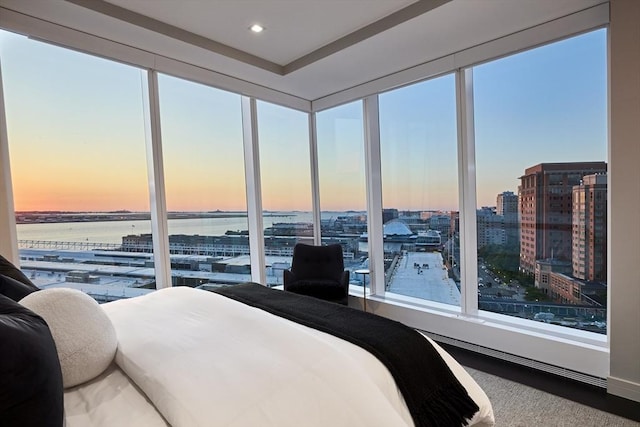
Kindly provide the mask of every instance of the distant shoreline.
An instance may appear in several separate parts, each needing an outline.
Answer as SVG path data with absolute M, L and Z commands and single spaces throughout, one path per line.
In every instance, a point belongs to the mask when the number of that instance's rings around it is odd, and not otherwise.
M 142 221 L 151 219 L 150 212 L 57 212 L 32 211 L 30 212 L 16 212 L 16 224 L 41 224 L 56 223 L 89 222 L 120 221 Z M 236 218 L 247 217 L 247 212 L 219 211 L 212 211 L 210 212 L 168 212 L 168 219 L 196 219 L 219 218 Z M 284 217 L 293 216 L 293 214 L 287 213 L 275 213 L 269 212 L 264 214 L 265 216 L 276 217 Z

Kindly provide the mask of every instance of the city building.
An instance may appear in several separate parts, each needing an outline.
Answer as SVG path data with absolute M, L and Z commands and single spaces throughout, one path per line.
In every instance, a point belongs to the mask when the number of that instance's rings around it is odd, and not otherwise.
M 482 248 L 488 245 L 505 245 L 507 241 L 504 219 L 503 215 L 497 215 L 494 207 L 483 207 L 477 211 L 477 243 L 478 249 Z
M 568 275 L 553 272 L 549 274 L 549 282 L 548 286 L 549 294 L 553 300 L 563 304 L 580 304 L 582 299 L 581 289 L 584 283 Z
M 428 223 L 428 228 L 439 232 L 441 236 L 446 237 L 451 236 L 451 219 L 449 215 L 443 213 L 439 213 L 430 217 Z
M 519 207 L 517 195 L 510 191 L 505 191 L 505 192 L 498 194 L 496 198 L 496 214 L 503 217 L 504 228 L 505 232 L 505 244 L 510 246 L 515 245 L 519 245 L 519 218 L 518 211 Z
M 547 259 L 545 260 L 536 260 L 535 265 L 534 283 L 536 288 L 541 289 L 546 294 L 548 294 L 551 286 L 551 277 L 552 273 L 571 274 L 572 270 L 571 262 L 554 259 Z
M 607 167 L 605 162 L 576 162 L 574 163 L 543 163 L 527 168 L 520 178 L 521 183 L 519 187 L 520 221 L 520 267 L 523 272 L 531 274 L 535 273 L 535 261 L 542 259 L 557 259 L 571 262 L 573 232 L 572 197 L 573 187 L 579 184 L 585 175 L 597 173 L 606 173 Z
M 607 174 L 602 174 L 586 175 L 580 184 L 573 187 L 572 249 L 573 276 L 583 280 L 606 282 L 607 276 Z
M 606 303 L 606 298 L 607 288 L 606 283 L 580 280 L 568 274 L 564 274 L 559 272 L 549 272 L 548 277 L 549 281 L 547 287 L 549 296 L 556 302 L 563 304 L 567 304 L 603 307 Z
M 259 39 L 249 37 L 246 24 L 237 25 L 217 8 L 238 7 L 238 16 L 249 17 L 252 8 L 241 2 L 211 2 L 208 15 L 170 2 L 135 2 L 135 12 L 125 1 L 44 1 L 0 0 L 0 29 L 46 42 L 79 56 L 92 55 L 119 66 L 135 68 L 138 93 L 146 94 L 136 105 L 145 107 L 138 125 L 141 145 L 131 148 L 150 155 L 138 167 L 116 156 L 108 163 L 119 170 L 139 169 L 150 193 L 156 262 L 154 271 L 158 287 L 171 286 L 165 186 L 158 100 L 158 74 L 238 95 L 236 103 L 241 110 L 240 145 L 246 181 L 243 195 L 250 218 L 248 237 L 252 252 L 249 260 L 252 281 L 266 282 L 266 263 L 263 247 L 261 173 L 266 173 L 257 128 L 258 109 L 268 103 L 301 114 L 305 135 L 312 135 L 322 113 L 335 114 L 330 131 L 364 135 L 360 152 L 342 154 L 350 138 L 344 136 L 329 148 L 339 162 L 323 175 L 316 169 L 303 197 L 312 201 L 318 223 L 326 175 L 346 185 L 357 181 L 363 185 L 347 197 L 360 218 L 346 216 L 332 222 L 345 233 L 370 233 L 371 288 L 379 313 L 479 351 L 484 349 L 538 366 L 606 381 L 607 392 L 640 402 L 640 342 L 637 338 L 640 301 L 637 256 L 640 251 L 640 229 L 636 224 L 640 205 L 637 138 L 640 133 L 640 31 L 640 3 L 633 0 L 598 0 L 470 2 L 466 0 L 377 2 L 316 2 L 337 7 L 325 16 L 308 9 L 313 2 L 285 2 L 292 10 L 271 11 L 273 33 L 296 24 L 298 30 L 271 39 L 269 25 Z M 522 327 L 522 318 L 505 328 L 506 316 L 498 322 L 469 301 L 448 311 L 422 300 L 419 304 L 400 304 L 384 297 L 384 260 L 382 234 L 379 102 L 380 94 L 445 75 L 456 83 L 452 98 L 457 145 L 439 147 L 432 152 L 457 151 L 459 204 L 437 208 L 460 211 L 451 215 L 451 232 L 460 235 L 460 251 L 469 257 L 464 273 L 467 296 L 475 294 L 476 262 L 470 256 L 476 248 L 463 246 L 473 240 L 476 197 L 472 91 L 463 90 L 472 84 L 476 66 L 597 31 L 606 31 L 606 62 L 595 65 L 607 71 L 602 107 L 607 127 L 603 135 L 588 135 L 576 126 L 557 129 L 579 142 L 590 137 L 606 140 L 607 167 L 604 163 L 542 163 L 525 170 L 518 193 L 521 219 L 520 266 L 525 273 L 534 274 L 537 260 L 554 259 L 573 261 L 572 190 L 588 175 L 608 173 L 608 246 L 607 271 L 612 292 L 607 297 L 607 336 L 593 336 L 544 324 Z M 17 263 L 20 259 L 15 222 L 13 178 L 24 175 L 50 180 L 52 174 L 24 171 L 27 166 L 9 160 L 8 121 L 0 119 L 0 252 Z M 300 181 L 294 163 L 310 165 L 309 157 L 296 162 L 279 162 L 273 169 L 288 172 L 288 181 Z M 17 89 L 8 83 L 7 62 L 3 61 L 2 116 L 5 100 Z M 545 129 L 547 122 L 528 120 L 527 144 L 536 145 L 534 130 Z M 424 165 L 416 166 L 409 153 L 400 164 L 427 177 Z M 90 93 L 81 111 L 98 110 L 102 100 Z M 200 148 L 183 144 L 180 152 L 194 151 L 198 157 L 214 158 Z M 340 114 L 334 109 L 355 104 L 360 115 Z M 80 120 L 56 123 L 74 134 Z M 508 114 L 496 116 L 494 127 L 513 120 Z M 107 74 L 95 75 L 94 87 L 104 87 Z M 44 62 L 37 72 L 48 78 L 51 64 Z M 350 302 L 360 304 L 363 294 L 353 291 Z M 567 111 L 550 108 L 549 116 L 563 116 Z M 583 159 L 585 153 L 566 152 L 567 157 Z M 51 101 L 58 110 L 67 105 L 58 99 Z M 313 235 L 314 243 L 321 244 L 320 235 Z M 300 21 L 304 16 L 314 17 L 308 23 Z M 582 97 L 568 100 L 577 106 Z M 91 167 L 103 160 L 96 155 Z M 86 180 L 79 171 L 75 181 Z M 40 121 L 46 114 L 31 114 Z M 75 159 L 76 152 L 62 153 Z M 573 290 L 563 297 L 571 301 Z M 118 193 L 112 182 L 108 190 Z M 184 176 L 197 170 L 182 170 Z M 43 190 L 41 198 L 52 196 Z M 421 138 L 423 128 L 414 134 Z M 169 138 L 163 127 L 162 138 Z
M 387 224 L 386 223 L 394 219 L 398 218 L 399 214 L 397 209 L 393 209 L 389 208 L 390 209 L 383 209 L 383 223 Z
M 572 187 L 572 216 L 571 220 L 572 230 L 572 252 L 571 261 L 564 258 L 549 258 L 535 261 L 535 286 L 540 289 L 555 302 L 566 304 L 602 305 L 602 295 L 606 295 L 606 242 L 607 174 L 594 174 L 584 176 L 579 184 Z
M 518 196 L 510 191 L 505 191 L 505 192 L 498 194 L 496 198 L 496 214 L 504 216 L 509 215 L 517 215 L 518 211 Z
M 450 213 L 450 232 L 452 236 L 455 235 L 459 234 L 460 230 L 460 213 L 457 211 L 453 211 L 451 212 Z

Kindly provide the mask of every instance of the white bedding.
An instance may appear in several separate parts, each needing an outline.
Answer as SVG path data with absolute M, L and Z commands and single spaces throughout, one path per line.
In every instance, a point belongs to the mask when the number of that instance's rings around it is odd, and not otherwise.
M 127 376 L 113 363 L 106 371 L 93 380 L 76 387 L 64 390 L 64 406 L 66 427 L 112 426 L 125 427 L 168 427 L 167 423 L 145 396 Z
M 118 366 L 141 390 L 171 426 L 261 426 L 310 426 L 413 426 L 412 419 L 390 373 L 382 363 L 360 347 L 334 337 L 213 293 L 184 287 L 176 287 L 157 291 L 145 296 L 103 304 L 117 331 L 119 345 L 115 361 Z M 483 391 L 455 360 L 436 345 L 455 374 L 481 408 L 471 424 L 493 426 L 492 407 Z M 116 424 L 105 423 L 89 425 L 161 425 L 165 424 Z

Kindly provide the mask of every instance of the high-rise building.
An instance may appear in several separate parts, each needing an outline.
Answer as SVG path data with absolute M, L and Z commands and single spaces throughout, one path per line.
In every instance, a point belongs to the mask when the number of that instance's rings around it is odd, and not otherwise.
M 518 209 L 518 196 L 510 191 L 506 191 L 497 195 L 496 204 L 496 214 L 505 216 L 508 215 L 517 215 Z
M 504 245 L 506 241 L 503 216 L 497 215 L 495 209 L 492 207 L 483 207 L 477 210 L 476 216 L 477 220 L 477 247 L 481 248 L 488 245 Z
M 504 225 L 505 235 L 505 243 L 508 245 L 517 245 L 519 242 L 519 227 L 518 204 L 518 195 L 517 195 L 510 191 L 506 191 L 497 195 L 496 204 L 496 214 L 502 216 Z
M 520 177 L 521 183 L 519 187 L 520 225 L 520 269 L 524 272 L 533 274 L 535 270 L 535 261 L 542 259 L 557 259 L 571 262 L 572 254 L 572 196 L 573 186 L 579 185 L 585 175 L 599 174 L 606 173 L 606 162 L 576 162 L 574 163 L 542 163 L 526 169 L 524 175 Z
M 607 273 L 607 174 L 602 174 L 586 175 L 580 184 L 573 187 L 573 218 L 572 253 L 573 275 L 577 278 L 584 280 L 605 282 Z

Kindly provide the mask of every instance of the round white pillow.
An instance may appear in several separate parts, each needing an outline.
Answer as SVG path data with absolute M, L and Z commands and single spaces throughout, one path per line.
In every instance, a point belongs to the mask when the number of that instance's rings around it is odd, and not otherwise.
M 48 324 L 54 339 L 62 371 L 64 388 L 72 387 L 90 380 L 101 374 L 110 364 L 114 358 L 117 347 L 117 339 L 115 330 L 110 320 L 102 308 L 93 298 L 78 290 L 67 288 L 51 288 L 31 293 L 22 299 L 20 303 L 42 317 Z

